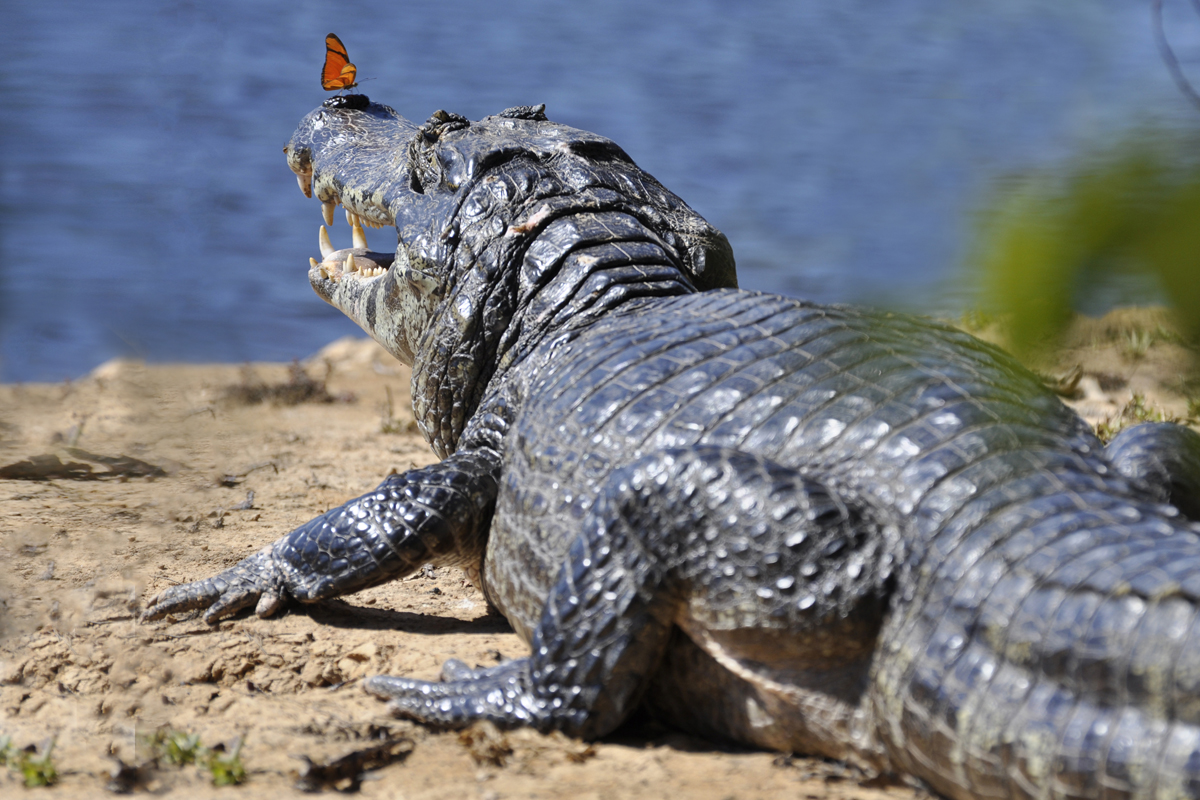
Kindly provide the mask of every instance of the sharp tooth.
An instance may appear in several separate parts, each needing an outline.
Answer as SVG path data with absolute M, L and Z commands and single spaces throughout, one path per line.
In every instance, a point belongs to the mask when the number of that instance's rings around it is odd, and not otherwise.
M 364 250 L 369 249 L 363 228 L 361 225 L 354 225 L 352 228 L 352 237 L 353 247 L 364 249 Z
M 345 211 L 347 223 L 352 227 L 363 223 L 359 216 L 347 208 Z
M 327 229 L 322 225 L 319 230 L 319 248 L 324 260 L 326 259 L 334 252 L 335 252 L 330 240 Z
M 358 271 L 353 254 L 352 253 L 348 253 L 345 261 L 344 272 L 349 273 L 357 272 Z
M 310 260 L 310 269 L 314 269 L 318 267 L 319 265 L 315 258 L 310 257 L 309 262 Z
M 302 175 L 297 174 L 296 177 L 298 184 L 301 190 L 307 198 L 311 198 L 311 175 L 309 176 L 307 181 Z
M 332 227 L 335 204 L 331 201 L 322 201 L 322 214 L 326 225 Z
M 329 271 L 323 266 L 319 266 L 318 270 L 320 277 L 327 279 L 331 277 Z

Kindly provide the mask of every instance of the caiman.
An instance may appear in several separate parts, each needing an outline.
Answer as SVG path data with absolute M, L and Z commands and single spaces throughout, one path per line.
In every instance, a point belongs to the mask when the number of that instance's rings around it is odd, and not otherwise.
M 914 776 L 945 797 L 1175 798 L 1200 796 L 1200 528 L 1176 509 L 1200 506 L 1200 436 L 1180 425 L 1133 429 L 1106 450 L 1087 425 L 1010 355 L 955 328 L 913 316 L 738 290 L 728 241 L 607 139 L 546 120 L 542 106 L 514 108 L 476 122 L 441 111 L 419 126 L 359 94 L 330 99 L 302 121 L 284 152 L 305 193 L 321 199 L 328 223 L 340 202 L 354 228 L 355 247 L 335 251 L 322 228 L 322 259 L 308 273 L 313 288 L 411 368 L 414 415 L 441 463 L 390 476 L 374 490 L 320 516 L 214 577 L 167 589 L 149 604 L 145 620 L 200 608 L 210 622 L 252 605 L 264 617 L 286 606 L 350 593 L 413 573 L 427 563 L 463 568 L 532 649 L 529 656 L 483 670 L 449 661 L 439 683 L 380 675 L 364 684 L 402 716 L 449 728 L 483 720 L 595 738 L 610 732 L 638 707 L 671 725 L 712 738 L 845 760 L 873 773 Z M 362 225 L 397 228 L 395 254 L 367 251 Z

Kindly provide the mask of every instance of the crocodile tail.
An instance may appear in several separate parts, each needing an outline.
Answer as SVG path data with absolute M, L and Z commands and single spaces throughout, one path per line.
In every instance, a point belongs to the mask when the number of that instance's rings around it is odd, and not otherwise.
M 1199 797 L 1200 789 L 1200 527 L 1181 519 L 1170 507 L 1154 504 L 1124 478 L 1058 470 L 1037 471 L 976 502 L 989 505 L 972 529 L 961 531 L 930 579 L 925 597 L 885 637 L 878 701 L 895 760 L 947 796 L 964 798 L 991 795 L 1043 797 Z M 1055 490 L 1013 502 L 1013 498 L 1039 483 Z

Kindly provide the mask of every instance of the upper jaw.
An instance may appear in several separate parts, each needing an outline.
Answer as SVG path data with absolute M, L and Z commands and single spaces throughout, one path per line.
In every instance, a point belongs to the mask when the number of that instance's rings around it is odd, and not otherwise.
M 349 313 L 344 302 L 384 274 L 394 261 L 394 254 L 370 251 L 364 227 L 381 228 L 395 223 L 386 201 L 396 187 L 383 186 L 390 181 L 376 181 L 374 186 L 361 186 L 362 175 L 398 176 L 396 172 L 380 170 L 381 162 L 391 159 L 396 143 L 411 135 L 416 128 L 387 107 L 370 103 L 358 95 L 360 102 L 351 105 L 327 102 L 304 119 L 284 150 L 288 164 L 296 176 L 298 185 L 307 198 L 315 195 L 321 202 L 325 225 L 321 227 L 318 240 L 320 259 L 310 258 L 308 277 L 314 289 L 322 298 Z M 325 226 L 332 226 L 337 205 L 344 205 L 347 222 L 351 229 L 351 247 L 334 248 Z M 347 280 L 363 286 L 354 288 Z
M 382 227 L 396 224 L 388 203 L 406 188 L 407 164 L 396 164 L 395 154 L 405 152 L 404 145 L 418 129 L 389 107 L 369 102 L 365 96 L 353 95 L 330 99 L 303 119 L 284 150 L 289 166 L 296 175 L 299 187 L 306 197 L 316 196 L 322 203 L 322 211 L 327 225 L 331 225 L 335 207 L 340 204 L 355 215 L 361 224 L 370 227 Z M 349 98 L 359 102 L 348 103 Z

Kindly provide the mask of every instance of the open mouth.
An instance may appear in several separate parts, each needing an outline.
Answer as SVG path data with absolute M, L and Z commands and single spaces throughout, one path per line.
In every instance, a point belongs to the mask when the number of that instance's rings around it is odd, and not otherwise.
M 383 275 L 394 261 L 395 254 L 370 251 L 363 226 L 382 228 L 390 223 L 359 215 L 349 208 L 345 208 L 346 220 L 351 229 L 352 246 L 348 248 L 334 249 L 326 226 L 332 226 L 338 199 L 322 200 L 322 215 L 325 222 L 319 229 L 318 246 L 322 257 L 320 261 L 310 257 L 309 281 L 324 280 L 336 283 L 344 279 L 370 280 Z M 312 197 L 312 177 L 311 166 L 305 164 L 309 168 L 297 173 L 297 183 L 306 197 Z
M 322 260 L 318 262 L 315 258 L 310 258 L 310 278 L 315 277 L 336 282 L 348 277 L 361 280 L 375 278 L 384 274 L 394 261 L 395 254 L 371 251 L 368 246 L 362 222 L 353 212 L 346 210 L 346 216 L 351 228 L 352 246 L 348 248 L 334 249 L 327 229 L 323 224 L 319 229 L 318 242 Z

